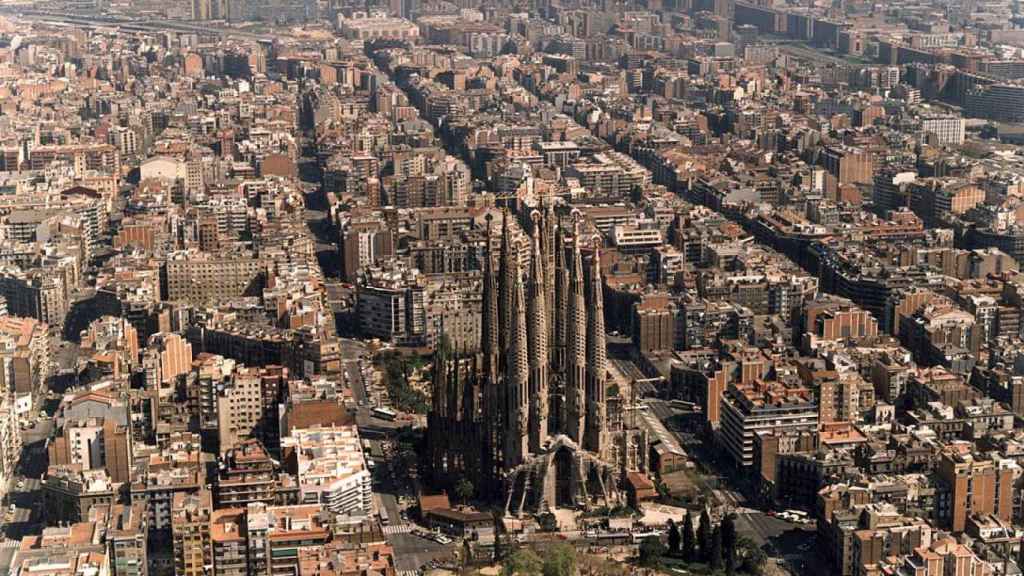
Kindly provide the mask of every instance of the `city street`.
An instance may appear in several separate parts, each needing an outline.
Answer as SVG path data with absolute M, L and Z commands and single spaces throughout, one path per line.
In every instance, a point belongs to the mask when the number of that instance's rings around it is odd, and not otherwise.
M 396 570 L 400 572 L 405 571 L 414 571 L 433 560 L 440 560 L 452 557 L 456 544 L 443 545 L 411 533 L 399 533 L 387 535 L 388 543 L 393 546 L 395 553 Z
M 315 247 L 317 258 L 324 275 L 328 279 L 339 277 L 341 270 L 336 238 L 333 235 L 333 230 L 328 221 L 326 212 L 313 206 L 319 193 L 311 193 L 306 196 L 307 205 L 304 211 L 304 218 L 309 229 L 317 242 Z
M 340 353 L 343 373 L 348 375 L 346 381 L 352 390 L 354 400 L 361 406 L 368 401 L 368 395 L 359 362 L 360 357 L 366 353 L 366 347 L 364 343 L 360 341 L 348 338 L 339 338 Z
M 0 543 L 0 573 L 5 573 L 9 568 L 15 550 L 21 538 L 27 535 L 39 533 L 42 527 L 41 509 L 42 503 L 41 483 L 40 478 L 45 472 L 47 460 L 45 446 L 45 441 L 53 427 L 52 419 L 42 419 L 33 427 L 23 431 L 23 446 L 17 472 L 17 476 L 10 481 L 3 511 L 3 539 Z M 12 503 L 15 507 L 14 514 L 9 514 L 9 508 Z
M 797 524 L 780 519 L 755 510 L 742 510 L 737 512 L 736 522 L 737 532 L 742 536 L 749 538 L 770 556 L 783 559 L 792 572 L 803 573 L 799 568 L 811 562 L 816 551 L 816 529 L 814 524 Z

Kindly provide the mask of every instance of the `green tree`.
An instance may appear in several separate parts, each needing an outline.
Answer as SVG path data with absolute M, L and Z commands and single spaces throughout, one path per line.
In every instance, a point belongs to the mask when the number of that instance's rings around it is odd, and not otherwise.
M 744 572 L 755 576 L 759 576 L 763 573 L 768 560 L 767 554 L 759 547 L 752 545 L 747 547 L 740 568 Z
M 658 537 L 651 536 L 644 539 L 641 543 L 639 549 L 639 561 L 642 566 L 649 567 L 654 567 L 660 564 L 660 560 L 667 550 Z
M 679 528 L 674 521 L 670 520 L 668 534 L 668 545 L 669 555 L 678 556 L 680 552 L 681 542 L 681 537 Z
M 545 551 L 543 562 L 542 572 L 543 576 L 575 576 L 577 568 L 576 552 L 574 548 L 570 545 L 564 543 L 553 546 Z
M 726 516 L 721 525 L 722 539 L 722 549 L 726 571 L 730 576 L 735 573 L 736 563 L 736 552 L 737 536 L 733 513 Z
M 715 571 L 722 569 L 722 533 L 720 527 L 717 526 L 712 530 L 710 551 L 708 563 L 711 569 Z
M 542 576 L 543 560 L 532 550 L 528 548 L 520 548 L 515 551 L 504 561 L 501 572 L 502 576 Z
M 467 478 L 463 477 L 455 484 L 454 489 L 455 495 L 461 502 L 465 502 L 471 499 L 475 492 L 473 484 Z
M 697 545 L 699 552 L 699 559 L 706 564 L 710 561 L 711 553 L 710 549 L 711 541 L 711 519 L 706 508 L 702 511 L 697 529 Z
M 690 562 L 695 561 L 695 536 L 692 515 L 688 512 L 685 517 L 682 532 L 682 556 L 685 561 Z

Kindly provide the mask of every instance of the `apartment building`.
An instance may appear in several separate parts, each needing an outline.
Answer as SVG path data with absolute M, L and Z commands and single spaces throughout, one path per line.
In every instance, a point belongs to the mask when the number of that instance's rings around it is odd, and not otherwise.
M 803 348 L 808 351 L 813 350 L 823 343 L 840 341 L 859 342 L 866 342 L 878 336 L 878 323 L 871 313 L 856 306 L 852 301 L 842 298 L 822 296 L 807 305 L 804 312 L 804 325 Z
M 175 495 L 173 502 L 173 513 L 170 526 L 173 546 L 173 557 L 174 575 L 179 576 L 205 576 L 212 563 L 213 552 L 210 537 L 210 521 L 213 509 L 211 496 L 208 490 L 198 490 L 192 493 L 180 493 Z
M 3 384 L 6 391 L 17 395 L 34 394 L 43 389 L 46 380 L 53 372 L 51 341 L 48 334 L 48 325 L 36 319 L 6 315 L 0 315 L 0 340 L 4 341 L 1 355 L 4 363 Z
M 941 454 L 936 469 L 936 474 L 941 483 L 937 496 L 937 518 L 947 528 L 955 533 L 963 532 L 971 515 L 993 514 L 1005 522 L 1010 520 L 1013 508 L 1014 470 L 989 459 L 984 459 L 972 453 L 966 443 L 955 443 L 948 446 Z
M 0 269 L 0 296 L 6 299 L 9 311 L 14 315 L 34 318 L 44 323 L 55 326 L 62 325 L 68 311 L 67 288 L 62 275 L 55 270 L 36 268 L 25 271 L 12 268 Z
M 219 459 L 218 475 L 214 487 L 215 504 L 222 508 L 241 508 L 253 503 L 262 503 L 268 505 L 279 505 L 294 504 L 298 502 L 298 488 L 291 476 L 284 474 L 279 463 L 271 458 L 264 446 L 257 439 L 250 439 L 239 443 L 226 450 Z
M 173 254 L 161 268 L 163 286 L 162 291 L 165 300 L 198 303 L 209 303 L 258 293 L 263 287 L 265 272 L 265 263 L 249 256 L 222 256 L 198 252 L 190 252 Z
M 112 576 L 149 576 L 148 531 L 147 517 L 145 507 L 140 503 L 133 504 L 95 505 L 89 510 L 89 521 L 106 527 L 106 537 L 109 544 L 108 550 Z
M 829 146 L 822 149 L 821 164 L 825 169 L 836 181 L 838 185 L 863 183 L 867 184 L 872 182 L 873 176 L 873 158 L 865 151 L 857 148 L 847 147 L 835 147 Z
M 929 115 L 921 118 L 921 131 L 933 135 L 940 146 L 957 146 L 963 144 L 965 136 L 966 124 L 966 120 L 961 117 L 950 115 Z
M 205 463 L 202 459 L 200 438 L 196 435 L 187 433 L 177 433 L 171 435 L 165 442 L 163 448 L 141 461 L 130 486 L 131 502 L 139 502 L 146 506 L 149 527 L 151 531 L 167 534 L 171 532 L 175 513 L 181 508 L 175 503 L 178 497 L 197 494 L 205 490 Z
M 109 506 L 120 500 L 122 484 L 112 483 L 106 471 L 101 469 L 84 469 L 78 464 L 50 466 L 42 486 L 45 516 L 49 524 L 73 523 L 85 521 L 88 517 L 91 509 L 96 506 Z
M 353 426 L 333 426 L 327 427 L 317 427 L 291 430 L 291 435 L 281 438 L 282 456 L 298 479 L 300 500 L 301 504 L 317 504 L 336 513 L 354 516 L 367 515 L 371 512 L 371 477 L 365 459 L 357 428 Z
M 394 271 L 372 270 L 357 287 L 356 305 L 357 315 L 364 334 L 384 340 L 397 343 L 425 342 L 427 335 L 427 288 L 414 270 Z
M 159 390 L 162 396 L 169 394 L 174 389 L 177 379 L 191 370 L 193 357 L 191 344 L 178 334 L 159 332 L 149 337 L 142 360 L 142 364 L 146 378 L 147 389 L 154 390 Z
M 26 536 L 15 551 L 11 560 L 9 574 L 13 576 L 112 576 L 109 553 L 109 544 L 104 534 L 104 526 L 93 522 L 83 522 L 69 525 L 43 528 L 41 534 Z
M 769 382 L 755 380 L 745 384 L 732 384 L 726 390 L 721 401 L 721 426 L 719 436 L 724 447 L 738 466 L 747 467 L 754 465 L 754 444 L 756 434 L 761 431 L 772 431 L 778 434 L 791 430 L 814 430 L 818 425 L 818 407 L 810 390 L 802 387 L 787 386 L 779 382 Z
M 286 386 L 288 370 L 279 366 L 255 367 L 236 366 L 229 379 L 220 386 L 216 395 L 218 445 L 222 451 L 251 439 L 257 439 L 276 450 L 278 443 L 278 404 Z
M 63 162 L 73 167 L 77 175 L 82 175 L 89 171 L 101 171 L 107 173 L 118 173 L 121 164 L 119 150 L 112 144 L 76 144 L 74 145 L 46 145 L 33 147 L 29 152 L 27 162 L 30 170 L 41 170 L 56 162 Z
M 132 463 L 132 441 L 128 408 L 124 400 L 110 393 L 97 391 L 87 391 L 66 399 L 58 412 L 56 431 L 47 448 L 50 465 L 80 465 L 83 470 L 105 469 L 112 482 L 129 482 Z

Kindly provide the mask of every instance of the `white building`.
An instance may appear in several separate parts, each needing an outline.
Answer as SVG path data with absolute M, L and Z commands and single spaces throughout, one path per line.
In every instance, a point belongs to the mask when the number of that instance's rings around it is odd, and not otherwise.
M 936 136 L 940 145 L 946 146 L 957 145 L 962 145 L 965 139 L 966 119 L 951 115 L 934 115 L 923 117 L 921 121 L 921 129 L 922 133 L 930 133 Z
M 289 436 L 281 438 L 281 449 L 284 454 L 294 451 L 297 463 L 300 500 L 301 504 L 319 504 L 334 512 L 356 516 L 369 515 L 371 511 L 371 476 L 366 463 L 357 427 L 353 425 L 296 429 Z
M 381 39 L 403 40 L 414 41 L 419 37 L 419 29 L 416 24 L 403 18 L 395 18 L 379 14 L 367 15 L 363 13 L 358 13 L 349 18 L 339 15 L 338 27 L 341 35 L 348 39 L 355 40 L 371 41 Z

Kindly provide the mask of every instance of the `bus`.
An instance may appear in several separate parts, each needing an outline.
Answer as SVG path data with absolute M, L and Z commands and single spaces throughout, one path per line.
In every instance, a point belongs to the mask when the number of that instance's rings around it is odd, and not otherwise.
M 606 546 L 619 545 L 624 545 L 632 541 L 631 536 L 628 532 L 599 532 L 594 539 L 600 545 Z
M 378 512 L 380 520 L 381 526 L 385 526 L 389 525 L 389 519 L 385 506 L 381 505 Z
M 697 405 L 693 402 L 691 402 L 679 399 L 674 399 L 669 402 L 671 407 L 676 408 L 688 410 L 697 410 Z
M 374 407 L 371 413 L 375 417 L 384 420 L 390 421 L 394 421 L 397 417 L 397 412 L 388 408 L 384 407 Z
M 656 530 L 652 530 L 646 531 L 635 532 L 631 534 L 632 543 L 636 544 L 640 543 L 644 540 L 652 537 L 660 539 L 662 533 Z

